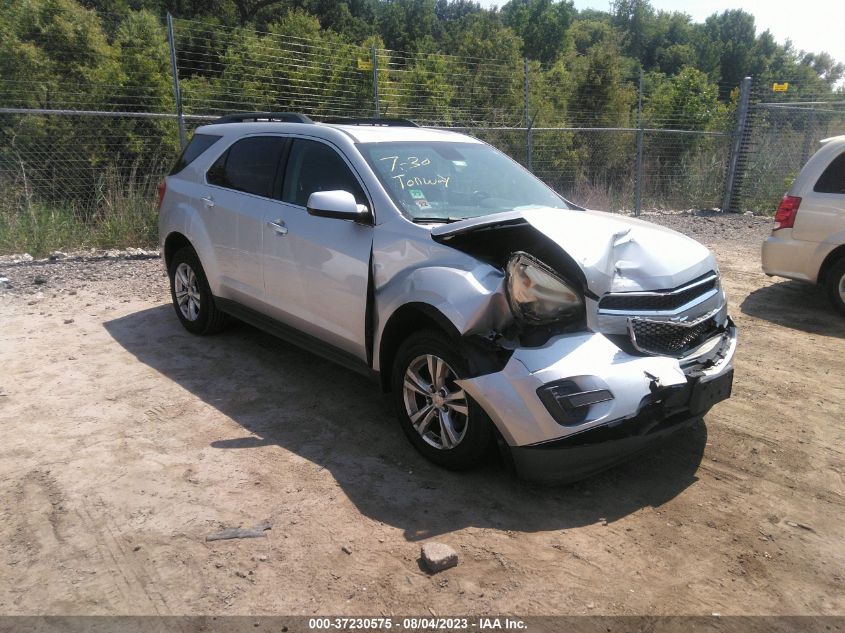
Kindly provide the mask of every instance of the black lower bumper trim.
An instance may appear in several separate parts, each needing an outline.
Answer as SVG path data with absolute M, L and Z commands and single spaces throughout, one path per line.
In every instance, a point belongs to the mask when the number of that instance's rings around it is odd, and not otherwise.
M 602 426 L 550 443 L 524 447 L 510 447 L 511 457 L 518 476 L 524 480 L 557 483 L 570 483 L 587 477 L 633 457 L 642 451 L 652 447 L 681 429 L 688 428 L 701 419 L 701 415 L 685 411 L 657 420 L 653 413 L 645 412 L 636 417 L 614 426 Z

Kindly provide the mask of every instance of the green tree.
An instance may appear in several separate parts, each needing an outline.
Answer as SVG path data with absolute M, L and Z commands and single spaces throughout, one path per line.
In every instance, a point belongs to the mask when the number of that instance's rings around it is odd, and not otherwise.
M 456 45 L 454 53 L 463 59 L 456 66 L 452 81 L 455 87 L 455 105 L 463 124 L 503 124 L 512 125 L 522 119 L 522 90 L 523 80 L 521 51 L 522 41 L 511 29 L 503 25 L 496 14 L 484 13 L 471 16 L 460 40 Z
M 114 41 L 114 45 L 121 73 L 119 91 L 127 101 L 123 107 L 132 107 L 151 112 L 172 111 L 173 107 L 170 61 L 165 29 L 159 19 L 148 11 L 131 11 L 119 26 Z M 115 94 L 113 98 L 120 98 L 120 94 Z
M 449 80 L 455 74 L 455 60 L 450 57 L 437 53 L 435 42 L 431 38 L 422 46 L 432 52 L 418 52 L 412 61 L 399 72 L 394 84 L 395 104 L 399 116 L 410 118 L 421 124 L 451 125 L 461 118 L 456 117 L 452 106 L 456 93 L 456 86 Z
M 692 67 L 685 67 L 677 75 L 659 82 L 656 88 L 647 100 L 644 110 L 644 119 L 649 127 L 669 127 L 678 129 L 708 131 L 724 122 L 725 106 L 718 101 L 718 88 L 710 82 L 706 74 Z
M 623 51 L 628 55 L 644 62 L 647 54 L 647 49 L 653 34 L 655 26 L 655 11 L 647 0 L 614 0 L 613 7 L 613 24 L 621 31 Z
M 575 21 L 569 32 L 575 51 L 576 55 L 585 55 L 596 45 L 618 47 L 619 33 L 613 29 L 608 20 L 589 19 L 580 19 Z
M 845 73 L 845 64 L 837 62 L 826 52 L 820 53 L 804 53 L 801 58 L 800 63 L 813 69 L 817 76 L 833 88 Z
M 108 98 L 121 109 L 154 113 L 175 112 L 170 73 L 169 53 L 164 27 L 158 18 L 148 11 L 130 11 L 117 29 L 113 43 L 120 66 L 120 84 L 113 88 L 114 93 Z M 124 142 L 114 148 L 112 158 L 115 163 L 133 165 L 143 173 L 159 170 L 156 162 L 166 161 L 178 150 L 178 135 L 175 121 L 161 118 L 117 118 L 105 120 L 112 138 L 123 138 Z M 155 153 L 150 152 L 151 141 L 159 146 Z M 161 144 L 154 142 L 161 138 Z
M 70 0 L 34 0 L 18 5 L 2 5 L 0 59 L 2 98 L 5 103 L 14 103 L 19 107 L 75 110 L 114 108 L 109 97 L 122 80 L 117 51 L 108 41 L 97 14 Z M 111 153 L 108 134 L 103 133 L 103 122 L 92 118 L 48 117 L 24 116 L 4 120 L 1 136 L 8 141 L 0 145 L 0 164 L 11 164 L 20 167 L 21 175 L 46 198 L 67 197 L 69 189 L 82 194 L 96 190 L 96 184 Z M 46 159 L 55 156 L 75 157 L 66 163 Z M 39 159 L 25 161 L 26 156 Z
M 435 10 L 435 0 L 383 0 L 377 4 L 376 19 L 379 34 L 389 49 L 406 52 L 413 52 L 417 50 L 417 44 L 435 32 L 437 20 Z
M 713 78 L 732 86 L 738 85 L 754 64 L 756 42 L 754 16 L 742 10 L 728 10 L 720 14 L 715 14 L 707 18 L 704 27 L 704 34 L 711 47 L 715 48 L 718 55 L 718 74 Z
M 539 61 L 544 64 L 549 64 L 555 61 L 566 47 L 566 33 L 573 20 L 575 11 L 571 0 L 511 0 L 502 7 L 503 22 L 523 39 L 523 55 L 530 59 Z
M 21 4 L 7 3 L 3 5 L 0 56 L 0 68 L 5 81 L 13 80 L 27 92 L 26 100 L 37 107 L 50 108 L 60 103 L 95 103 L 108 87 L 117 83 L 120 71 L 116 51 L 109 43 L 97 14 L 82 7 L 72 0 L 35 0 Z
M 585 56 L 576 58 L 573 64 L 574 87 L 573 98 L 578 105 L 578 126 L 599 126 L 622 127 L 630 125 L 632 109 L 636 101 L 636 94 L 630 81 L 631 75 L 631 64 L 612 46 L 601 45 L 592 47 Z
M 573 127 L 631 127 L 637 92 L 629 81 L 630 63 L 613 45 L 596 45 L 582 57 L 577 57 L 572 61 L 573 91 L 569 107 L 569 122 Z M 577 151 L 578 162 L 585 167 L 581 172 L 586 182 L 577 185 L 606 189 L 613 186 L 613 181 L 624 182 L 630 179 L 630 169 L 633 134 L 582 132 L 575 135 L 572 146 Z

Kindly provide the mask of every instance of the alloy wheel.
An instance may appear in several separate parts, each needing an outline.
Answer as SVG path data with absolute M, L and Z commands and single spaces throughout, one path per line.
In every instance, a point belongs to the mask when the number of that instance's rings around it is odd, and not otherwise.
M 414 428 L 427 443 L 440 450 L 447 450 L 455 447 L 460 443 L 467 431 L 469 416 L 468 402 L 465 392 L 456 383 L 458 376 L 444 360 L 435 355 L 428 354 L 416 357 L 408 366 L 404 376 L 403 396 L 406 412 Z
M 839 296 L 843 303 L 845 303 L 845 273 L 839 278 L 838 288 Z
M 178 306 L 183 316 L 189 321 L 196 321 L 199 316 L 201 301 L 198 280 L 196 274 L 189 264 L 182 262 L 177 266 L 174 276 L 174 292 Z

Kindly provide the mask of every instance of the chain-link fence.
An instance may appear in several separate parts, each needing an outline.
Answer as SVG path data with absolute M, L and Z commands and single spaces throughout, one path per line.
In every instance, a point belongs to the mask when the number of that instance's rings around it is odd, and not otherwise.
M 779 81 L 757 81 L 751 92 L 747 121 L 739 136 L 739 169 L 734 180 L 735 194 L 732 210 L 751 211 L 755 213 L 771 214 L 808 158 L 819 148 L 819 141 L 825 138 L 845 133 L 845 93 L 820 89 L 818 82 L 804 77 L 778 77 Z
M 729 162 L 737 98 L 724 99 L 736 86 L 706 85 L 684 76 L 651 86 L 639 73 L 631 75 L 613 67 L 597 68 L 587 59 L 566 73 L 521 59 L 510 50 L 489 58 L 428 53 L 411 54 L 379 48 L 377 39 L 352 46 L 333 32 L 317 30 L 309 38 L 301 37 L 302 25 L 282 23 L 265 32 L 178 19 L 163 21 L 148 13 L 141 12 L 106 25 L 103 45 L 89 44 L 83 55 L 91 70 L 82 75 L 69 66 L 64 81 L 44 80 L 35 71 L 30 79 L 0 79 L 0 188 L 4 191 L 0 221 L 15 217 L 21 231 L 43 229 L 36 216 L 83 218 L 87 224 L 137 216 L 139 206 L 146 210 L 140 231 L 151 229 L 155 186 L 173 161 L 183 140 L 197 125 L 233 111 L 299 111 L 316 119 L 371 116 L 410 118 L 421 125 L 461 130 L 488 142 L 515 158 L 568 198 L 587 207 L 614 210 L 713 208 L 721 205 Z M 106 46 L 118 46 L 123 66 L 116 69 Z M 79 57 L 79 50 L 58 50 L 53 42 L 51 56 Z M 30 43 L 41 46 L 37 32 Z

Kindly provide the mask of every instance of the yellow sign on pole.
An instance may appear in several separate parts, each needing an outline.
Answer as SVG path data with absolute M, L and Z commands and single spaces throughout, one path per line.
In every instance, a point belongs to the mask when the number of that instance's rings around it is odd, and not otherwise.
M 372 61 L 359 57 L 357 60 L 357 70 L 372 70 L 373 68 Z
M 783 83 L 773 83 L 772 88 L 773 92 L 786 92 L 788 89 L 789 85 L 788 81 Z

